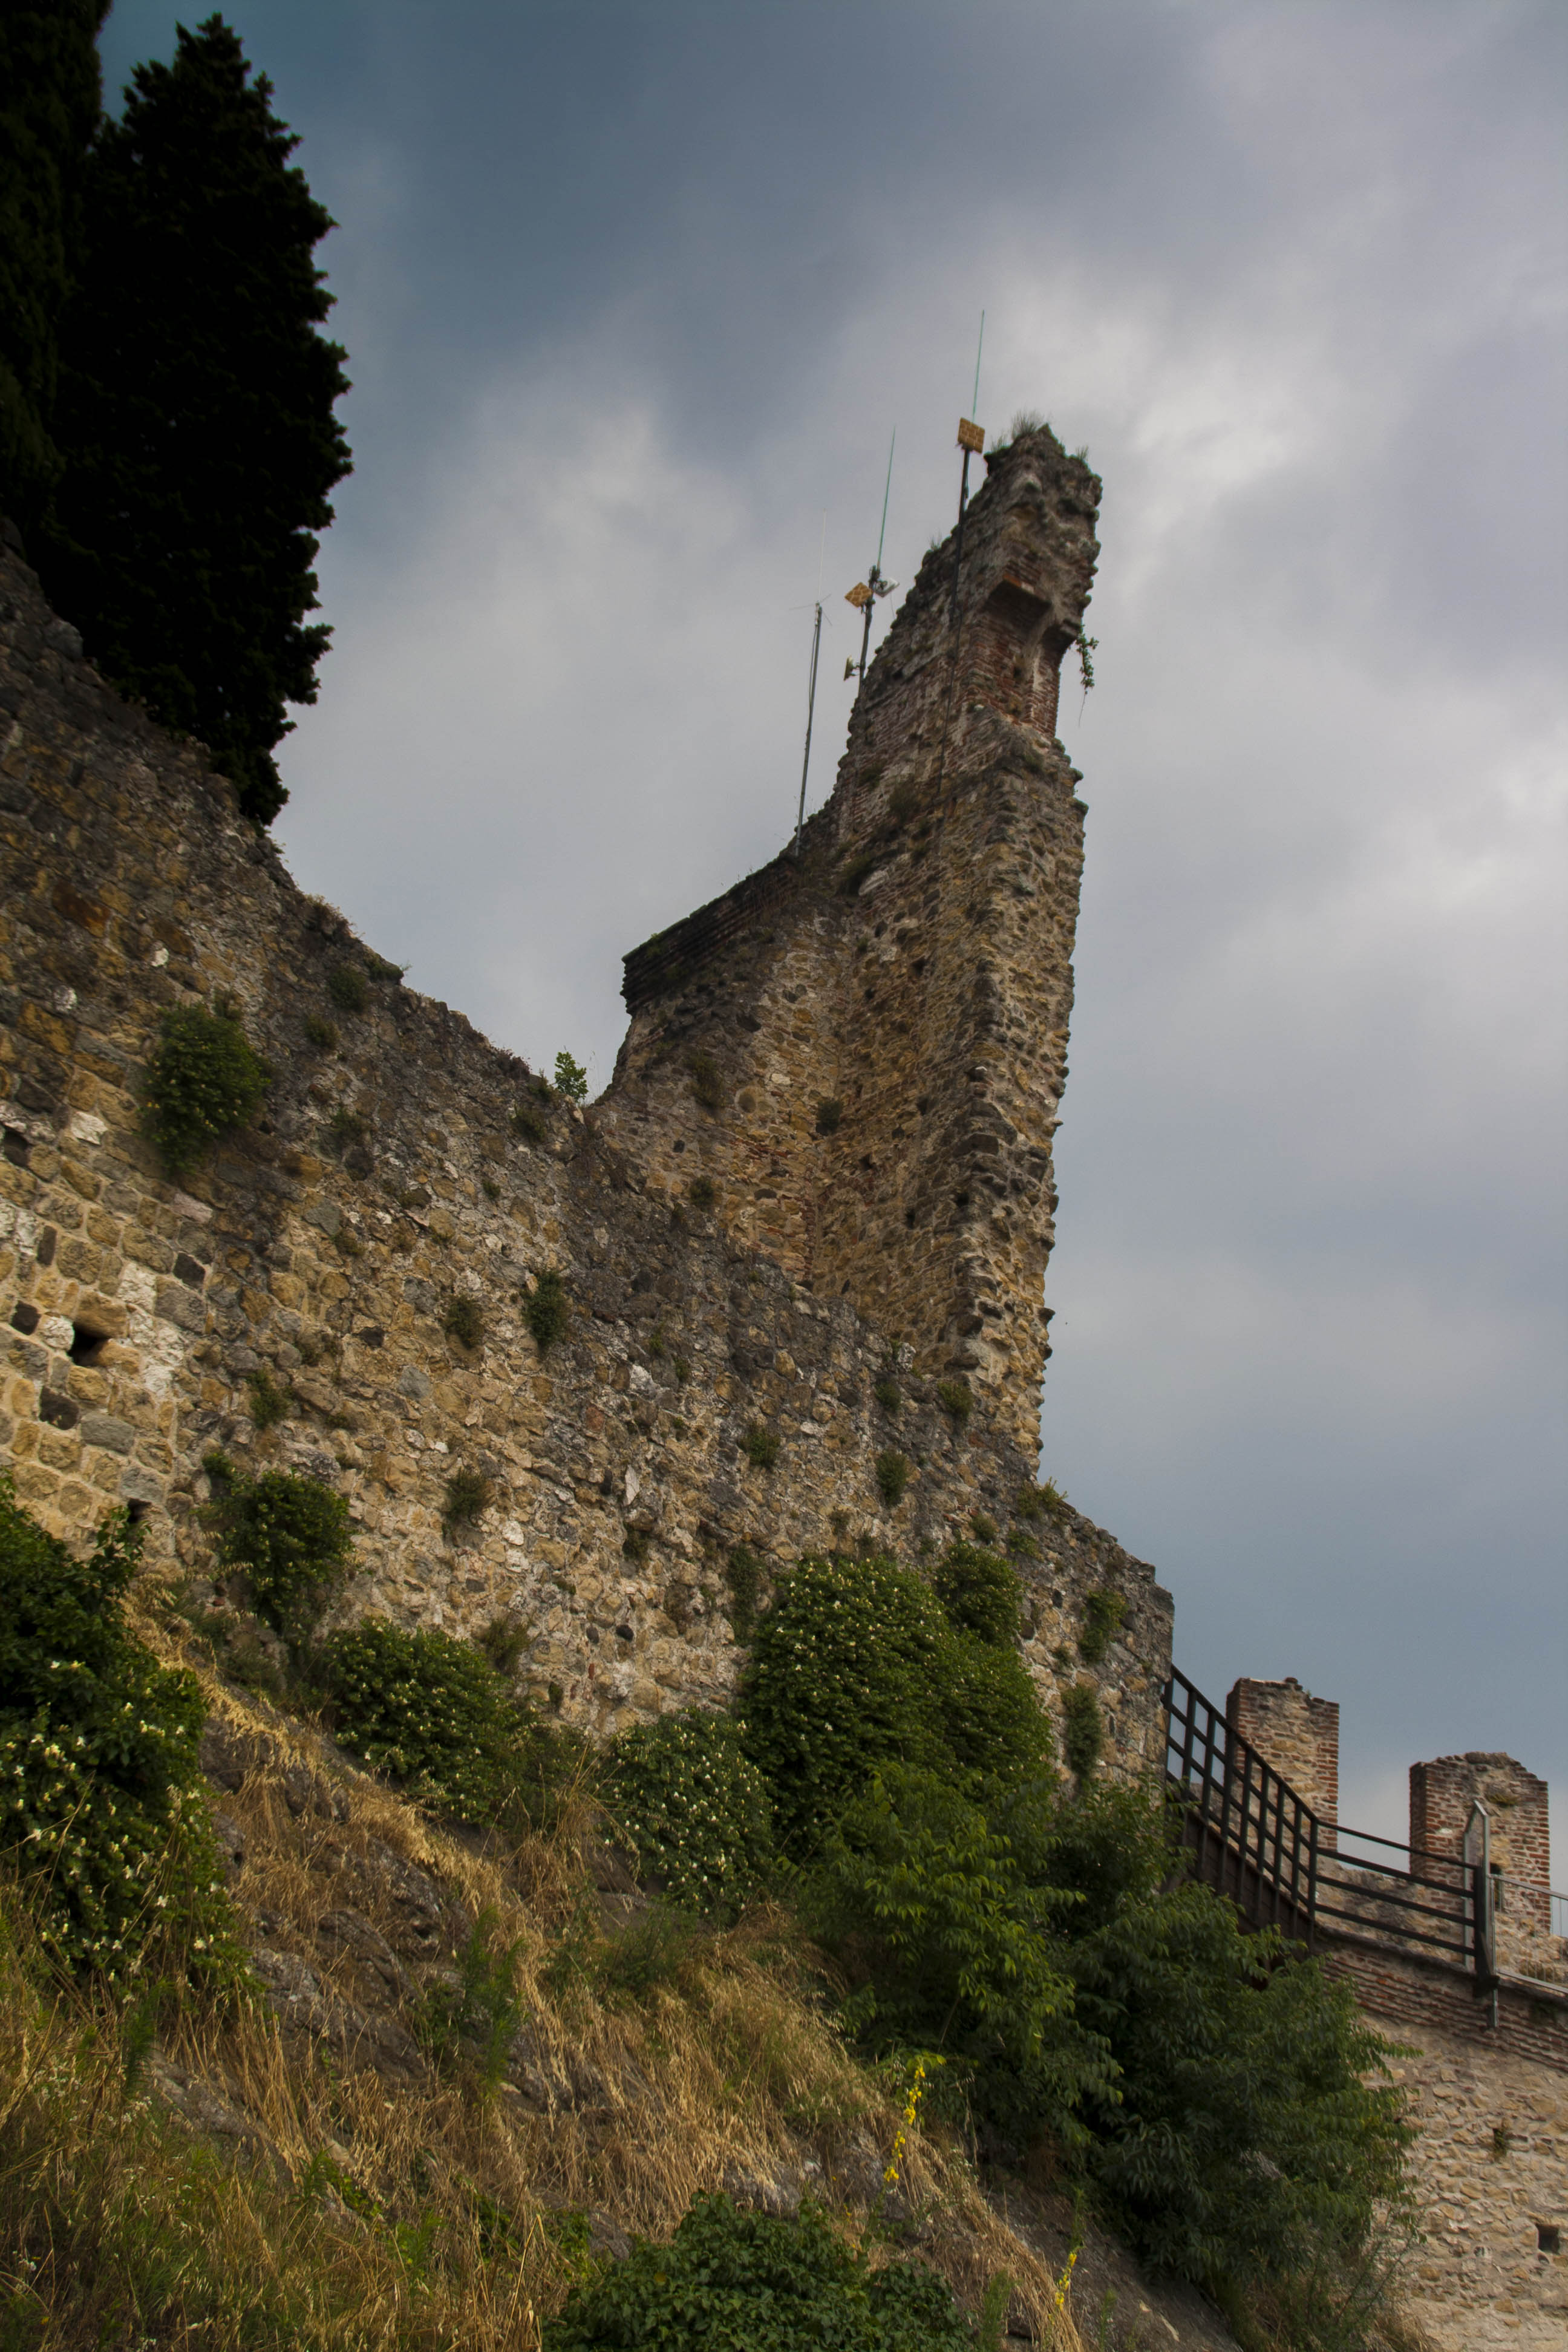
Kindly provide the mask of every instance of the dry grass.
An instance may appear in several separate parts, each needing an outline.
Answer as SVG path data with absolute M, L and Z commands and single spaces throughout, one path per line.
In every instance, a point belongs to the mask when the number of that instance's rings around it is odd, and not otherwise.
M 585 1802 L 567 1800 L 552 1829 L 511 1851 L 479 1851 L 365 1776 L 345 1773 L 314 1734 L 207 1677 L 214 1715 L 268 1750 L 222 1807 L 237 1821 L 246 1853 L 236 1896 L 259 1943 L 309 1968 L 340 2031 L 324 2038 L 256 2000 L 218 2011 L 179 2005 L 142 2076 L 127 2084 L 122 2019 L 26 1971 L 26 1935 L 7 1934 L 0 1960 L 0 2344 L 62 2352 L 119 2337 L 174 2347 L 468 2347 L 486 2352 L 532 2347 L 595 2243 L 616 2245 L 618 2232 L 668 2237 L 698 2191 L 723 2187 L 763 2202 L 813 2194 L 855 2239 L 931 2261 L 972 2309 L 1005 2271 L 1041 2343 L 1068 2351 L 1079 2343 L 1047 2267 L 990 2211 L 956 2147 L 916 2129 L 890 2189 L 882 2177 L 901 2124 L 901 2086 L 880 2082 L 854 2062 L 834 2029 L 814 1959 L 780 1916 L 762 1913 L 725 1934 L 693 1936 L 599 1890 L 606 1875 Z M 494 1985 L 510 1990 L 510 2080 L 488 2080 L 477 2048 L 458 2039 L 431 2048 L 430 2002 L 452 1996 L 466 1923 L 477 1922 Z M 411 1948 L 405 1864 L 436 1881 L 452 1906 L 440 1936 Z M 393 1966 L 321 1941 L 322 1915 L 347 1909 L 367 1920 L 398 1952 Z M 169 1660 L 201 1667 L 159 1612 L 144 1605 L 140 1630 Z M 367 2018 L 386 2021 L 402 2052 L 374 2051 L 358 2030 Z M 42 2327 L 6 2334 L 5 2292 Z

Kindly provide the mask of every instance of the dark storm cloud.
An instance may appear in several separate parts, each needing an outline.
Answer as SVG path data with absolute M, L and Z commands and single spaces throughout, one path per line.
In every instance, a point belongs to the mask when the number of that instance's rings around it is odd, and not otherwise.
M 297 874 L 500 1038 L 542 1059 L 568 1043 L 609 1075 L 620 951 L 773 852 L 791 816 L 823 510 L 830 656 L 854 642 L 840 595 L 874 553 L 889 428 L 898 423 L 888 566 L 905 581 L 953 505 L 952 432 L 987 308 L 984 421 L 1039 406 L 1106 478 L 1096 695 L 1063 704 L 1090 813 L 1047 1406 L 1047 1466 L 1175 1586 L 1183 1662 L 1217 1696 L 1236 1672 L 1295 1673 L 1344 1703 L 1348 1804 L 1396 1819 L 1396 1773 L 1415 1755 L 1505 1745 L 1564 1785 L 1563 1087 L 1563 170 L 1560 130 L 1568 16 L 1553 5 L 1125 0 L 1119 5 L 426 5 L 261 0 L 231 12 L 304 142 L 300 160 L 342 225 L 325 248 L 350 352 L 356 467 L 321 564 L 336 649 L 285 762 L 294 797 L 279 829 Z M 173 44 L 172 10 L 121 0 L 107 39 L 111 74 Z M 848 707 L 836 677 L 820 702 L 814 799 L 827 790 Z

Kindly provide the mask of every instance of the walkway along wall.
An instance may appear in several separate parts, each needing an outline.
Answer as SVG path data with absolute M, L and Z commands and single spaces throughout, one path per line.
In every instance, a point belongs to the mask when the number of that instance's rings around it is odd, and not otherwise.
M 530 1629 L 524 1679 L 596 1732 L 676 1704 L 721 1701 L 737 1677 L 748 1576 L 768 1580 L 804 1549 L 889 1545 L 911 1560 L 989 1517 L 1026 1573 L 1027 1654 L 1048 1704 L 1068 1681 L 1098 1688 L 1113 1770 L 1158 1766 L 1172 1603 L 1149 1570 L 1070 1509 L 1038 1516 L 1034 1427 L 1045 1336 L 1038 1293 L 1050 1213 L 1048 1136 L 1062 1074 L 1080 814 L 1059 746 L 994 702 L 966 711 L 952 784 L 921 818 L 932 845 L 889 838 L 885 890 L 838 891 L 837 852 L 896 822 L 867 751 L 898 767 L 898 709 L 930 732 L 935 710 L 877 688 L 804 869 L 790 876 L 803 974 L 832 947 L 845 972 L 906 954 L 876 906 L 926 922 L 928 970 L 942 971 L 944 1045 L 909 1042 L 903 1012 L 862 999 L 854 1034 L 830 1079 L 847 1097 L 842 1153 L 811 1196 L 823 1240 L 810 1261 L 765 1223 L 770 1183 L 725 1175 L 810 1146 L 826 1062 L 773 1085 L 795 1024 L 817 1017 L 806 979 L 787 979 L 784 918 L 757 944 L 761 1037 L 773 1125 L 758 1140 L 738 1060 L 722 1068 L 718 1107 L 692 1098 L 689 1064 L 639 1079 L 657 1050 L 637 1024 L 611 1099 L 586 1115 L 541 1095 L 532 1074 L 444 1006 L 406 989 L 331 909 L 302 896 L 195 747 L 166 737 L 99 680 L 12 546 L 0 558 L 0 1120 L 1 1459 L 45 1523 L 78 1540 L 119 1500 L 144 1514 L 150 1558 L 201 1568 L 206 1450 L 309 1470 L 349 1498 L 360 1569 L 341 1607 L 472 1634 L 502 1615 Z M 182 1187 L 166 1181 L 138 1129 L 138 1089 L 164 1009 L 230 994 L 275 1076 L 262 1110 Z M 1067 532 L 1087 590 L 1092 479 L 1040 436 L 999 472 L 1012 506 L 973 533 L 979 557 L 1012 531 L 1019 579 Z M 854 1173 L 874 1126 L 876 1161 L 901 1126 L 932 1197 L 970 1192 L 924 1234 L 934 1307 L 921 1309 L 913 1239 L 881 1313 L 870 1275 L 882 1211 Z M 542 1271 L 561 1275 L 571 1308 L 568 1334 L 542 1356 L 524 1322 L 525 1294 Z M 489 1479 L 494 1501 L 471 1528 L 444 1524 L 445 1482 L 460 1466 Z M 1121 1603 L 1121 1627 L 1095 1665 L 1078 1654 L 1095 1593 Z M 282 1422 L 256 1429 L 250 1384 L 263 1372 L 289 1398 Z M 484 1336 L 470 1349 L 442 1332 L 455 1296 L 479 1307 Z M 912 1471 L 901 1502 L 883 1502 L 876 1463 L 896 1450 Z M 685 1159 L 724 1173 L 713 1204 L 676 1173 Z M 754 1428 L 778 1441 L 773 1468 L 753 1465 L 744 1441 Z M 918 914 L 928 869 L 952 917 Z M 1018 1026 L 1040 1000 L 1039 1062 Z M 895 1415 L 873 1393 L 890 1376 L 901 1393 Z M 917 988 L 912 950 L 888 985 Z M 1040 1066 L 1049 1092 L 1019 1099 Z M 676 1151 L 689 1120 L 703 1150 Z M 931 626 L 931 579 L 913 600 Z

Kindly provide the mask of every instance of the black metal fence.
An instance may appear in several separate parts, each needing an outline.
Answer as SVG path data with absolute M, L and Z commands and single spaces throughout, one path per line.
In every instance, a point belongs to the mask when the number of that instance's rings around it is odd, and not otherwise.
M 1339 1940 L 1399 1949 L 1473 1971 L 1483 1983 L 1492 1980 L 1491 1892 L 1483 1858 L 1459 1859 L 1415 1851 L 1398 1843 L 1324 1822 L 1187 1678 L 1173 1670 L 1167 1689 L 1167 1780 L 1183 1810 L 1185 1839 L 1196 1876 L 1230 1896 L 1254 1925 L 1273 1925 L 1310 1945 L 1321 1931 Z

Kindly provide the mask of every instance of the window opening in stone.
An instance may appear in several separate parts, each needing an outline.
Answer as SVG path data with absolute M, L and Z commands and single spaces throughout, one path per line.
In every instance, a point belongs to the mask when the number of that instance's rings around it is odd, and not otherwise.
M 83 1321 L 77 1321 L 72 1324 L 73 1338 L 68 1352 L 70 1362 L 89 1367 L 100 1362 L 108 1334 Z
M 1556 2254 L 1562 2252 L 1561 2229 L 1558 2224 L 1539 2223 L 1537 2227 L 1538 2238 L 1538 2250 L 1546 2253 Z

